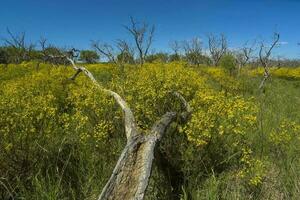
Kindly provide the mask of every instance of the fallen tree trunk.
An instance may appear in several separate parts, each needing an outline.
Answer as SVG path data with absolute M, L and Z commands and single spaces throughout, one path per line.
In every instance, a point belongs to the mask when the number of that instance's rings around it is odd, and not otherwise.
M 145 193 L 148 183 L 151 172 L 152 165 L 154 157 L 154 151 L 156 144 L 161 138 L 163 134 L 171 123 L 177 116 L 175 112 L 171 112 L 165 114 L 153 127 L 149 135 L 138 134 L 136 137 L 129 140 L 121 155 L 110 179 L 104 188 L 98 200 L 114 199 L 118 199 L 122 200 L 127 199 L 135 199 L 140 200 L 144 198 Z
M 76 77 L 82 72 L 101 90 L 113 96 L 116 101 L 122 109 L 124 113 L 125 130 L 127 139 L 127 143 L 120 156 L 110 178 L 99 196 L 98 200 L 143 200 L 145 195 L 151 173 L 154 156 L 154 152 L 156 145 L 161 139 L 171 123 L 178 119 L 185 122 L 190 115 L 191 109 L 189 105 L 185 100 L 182 95 L 176 92 L 173 93 L 181 102 L 185 111 L 182 113 L 168 112 L 162 116 L 160 120 L 156 121 L 150 130 L 145 133 L 141 133 L 138 129 L 132 112 L 126 102 L 115 92 L 104 88 L 99 84 L 91 73 L 84 67 L 77 66 L 72 58 L 65 56 L 71 63 L 76 72 L 70 79 L 75 80 Z

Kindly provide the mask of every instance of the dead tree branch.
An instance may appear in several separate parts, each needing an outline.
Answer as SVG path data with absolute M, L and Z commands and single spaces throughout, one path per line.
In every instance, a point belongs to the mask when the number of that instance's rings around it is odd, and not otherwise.
M 41 37 L 39 41 L 38 42 L 41 49 L 41 57 L 43 62 L 47 62 L 52 64 L 52 66 L 62 64 L 64 64 L 69 61 L 66 58 L 65 54 L 66 52 L 59 48 L 51 44 L 49 44 L 46 38 Z
M 92 46 L 100 55 L 105 56 L 108 61 L 108 62 L 113 63 L 117 66 L 122 70 L 124 70 L 124 65 L 129 63 L 132 64 L 134 63 L 134 52 L 131 46 L 124 40 L 120 39 L 116 41 L 115 45 L 111 45 L 106 43 L 101 44 L 101 43 L 94 41 L 92 41 Z
M 270 76 L 269 67 L 271 54 L 273 49 L 277 46 L 278 43 L 280 38 L 280 34 L 275 32 L 273 37 L 273 41 L 271 45 L 267 48 L 263 42 L 261 43 L 259 53 L 259 58 L 260 62 L 262 65 L 264 69 L 264 73 L 263 78 L 259 86 L 259 89 L 262 89 L 265 83 Z
M 175 40 L 173 42 L 172 40 L 169 44 L 170 47 L 175 55 L 179 55 L 180 52 L 179 52 L 181 48 L 181 45 L 179 41 Z
M 26 43 L 26 36 L 25 32 L 22 32 L 18 34 L 13 34 L 7 27 L 7 32 L 9 36 L 9 38 L 5 38 L 4 41 L 4 43 L 8 46 L 15 50 L 13 52 L 14 62 L 19 63 L 23 61 L 27 61 L 30 59 L 30 55 L 31 53 L 34 49 L 35 45 L 32 43 Z
M 184 121 L 191 115 L 191 108 L 182 95 L 176 92 L 173 93 L 180 101 L 185 111 L 181 113 L 173 112 L 168 112 L 161 117 L 161 119 L 154 123 L 154 124 L 147 134 L 141 134 L 140 130 L 138 130 L 134 116 L 131 110 L 125 101 L 116 92 L 103 88 L 94 77 L 92 73 L 82 66 L 77 66 L 73 58 L 74 54 L 74 50 L 72 50 L 70 55 L 66 56 L 76 73 L 70 78 L 74 80 L 82 71 L 93 83 L 93 84 L 102 91 L 112 96 L 116 101 L 123 111 L 125 120 L 124 120 L 127 143 L 120 156 L 110 178 L 99 196 L 98 200 L 106 200 L 110 199 L 117 200 L 125 200 L 133 199 L 140 200 L 144 199 L 145 194 L 148 184 L 152 169 L 152 165 L 154 157 L 154 152 L 157 142 L 160 141 L 171 123 L 175 121 L 179 115 Z
M 246 42 L 242 48 L 235 52 L 235 57 L 238 65 L 238 69 L 239 75 L 241 70 L 247 63 L 248 63 L 253 56 L 253 54 L 255 50 L 255 42 L 252 43 L 252 45 L 248 45 L 248 42 Z
M 222 57 L 226 52 L 228 47 L 227 46 L 227 40 L 224 34 L 221 34 L 220 37 L 216 37 L 218 36 L 211 34 L 209 35 L 208 36 L 208 41 L 209 51 L 211 56 L 212 62 L 213 60 L 213 65 L 217 66 L 218 65 L 220 60 Z
M 148 53 L 151 46 L 153 42 L 153 39 L 155 30 L 155 26 L 152 25 L 151 27 L 146 23 L 145 22 L 141 23 L 139 23 L 132 17 L 130 17 L 130 26 L 124 26 L 127 31 L 131 34 L 133 38 L 138 52 L 140 65 L 142 66 Z
M 100 54 L 101 55 L 105 56 L 108 60 L 108 61 L 113 63 L 118 64 L 117 62 L 115 50 L 112 46 L 106 43 L 100 44 L 99 42 L 93 41 L 92 43 L 92 47 L 96 49 Z
M 203 59 L 202 46 L 202 42 L 200 38 L 199 37 L 195 37 L 190 40 L 183 41 L 182 46 L 186 60 L 190 62 L 190 63 L 199 66 L 197 65 L 203 64 Z
M 123 110 L 125 117 L 125 131 L 127 139 L 133 137 L 138 134 L 137 131 L 137 127 L 133 114 L 131 110 L 127 104 L 120 96 L 120 95 L 113 91 L 103 88 L 97 81 L 94 77 L 93 74 L 88 71 L 85 67 L 76 65 L 74 59 L 71 57 L 66 56 L 67 60 L 71 63 L 73 68 L 76 72 L 70 79 L 75 80 L 76 77 L 82 72 L 92 81 L 94 85 L 95 85 L 101 90 L 107 93 L 112 96 L 121 108 Z M 74 50 L 71 52 L 74 53 Z M 74 56 L 74 54 L 71 55 Z

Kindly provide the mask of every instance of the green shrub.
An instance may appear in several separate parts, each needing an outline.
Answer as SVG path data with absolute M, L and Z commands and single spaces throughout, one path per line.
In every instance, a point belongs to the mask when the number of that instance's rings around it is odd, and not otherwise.
M 90 64 L 91 63 L 95 63 L 99 60 L 99 56 L 95 51 L 87 50 L 82 50 L 80 53 L 80 60 Z
M 236 61 L 233 55 L 227 54 L 228 55 L 224 55 L 221 59 L 220 62 L 220 66 L 223 68 L 232 76 L 236 74 L 237 67 L 236 66 Z

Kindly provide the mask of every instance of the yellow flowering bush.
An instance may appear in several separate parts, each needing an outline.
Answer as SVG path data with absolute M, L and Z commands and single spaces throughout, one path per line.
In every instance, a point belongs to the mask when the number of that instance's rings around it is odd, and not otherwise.
M 208 76 L 211 80 L 212 78 L 213 83 L 219 85 L 220 89 L 226 92 L 234 93 L 238 93 L 241 89 L 242 85 L 240 81 L 234 77 L 229 75 L 225 70 L 225 69 L 218 67 L 203 67 L 202 69 L 201 67 L 201 71 L 204 76 Z
M 299 79 L 300 77 L 300 67 L 295 68 L 283 67 L 280 68 L 272 67 L 271 66 L 270 71 L 271 76 L 283 78 L 290 79 Z M 247 71 L 245 72 L 253 76 L 262 76 L 264 72 L 264 70 L 261 66 L 260 68 L 257 68 L 250 70 Z
M 196 69 L 185 67 L 176 63 L 171 64 L 146 64 L 143 68 L 135 69 L 128 69 L 124 88 L 120 88 L 120 83 L 114 83 L 116 90 L 123 94 L 134 112 L 139 126 L 144 129 L 148 128 L 167 111 L 172 110 L 176 107 L 176 101 L 169 91 L 179 91 L 190 103 L 193 109 L 193 113 L 189 122 L 183 127 L 178 127 L 180 132 L 187 137 L 187 145 L 191 147 L 181 148 L 183 158 L 177 158 L 173 155 L 172 160 L 194 160 L 195 155 L 203 155 L 206 163 L 208 167 L 216 165 L 224 166 L 234 162 L 238 166 L 242 157 L 242 152 L 241 147 L 249 148 L 248 134 L 254 131 L 257 127 L 257 121 L 256 117 L 258 109 L 253 98 L 246 99 L 241 96 L 233 95 L 239 86 L 237 81 L 233 78 L 230 78 L 232 87 L 226 91 L 216 91 L 208 81 L 213 75 L 209 75 L 201 76 L 203 72 Z M 210 73 L 215 74 L 219 81 L 228 76 L 220 69 L 207 69 Z M 252 157 L 251 164 L 257 162 Z M 190 152 L 190 148 L 195 148 L 196 150 Z M 193 166 L 192 169 L 197 170 L 197 166 Z M 173 144 L 181 146 L 184 144 Z M 232 159 L 227 160 L 228 157 L 232 157 Z M 195 165 L 200 164 L 194 161 Z
M 49 65 L 41 65 L 39 70 L 23 64 L 12 68 L 16 71 L 20 70 L 20 76 L 13 77 L 8 74 L 13 69 L 3 70 L 3 77 L 7 77 L 7 80 L 3 80 L 0 87 L 0 171 L 5 172 L 2 176 L 8 180 L 13 180 L 17 175 L 29 182 L 34 174 L 40 171 L 52 169 L 52 173 L 57 173 L 55 165 L 61 165 L 69 159 L 71 152 L 76 151 L 80 153 L 74 153 L 74 162 L 82 156 L 86 160 L 85 152 L 91 154 L 105 151 L 106 153 L 93 160 L 90 160 L 90 164 L 99 162 L 103 157 L 109 162 L 116 159 L 122 147 L 122 146 L 109 150 L 111 143 L 108 139 L 117 138 L 124 139 L 122 120 L 122 114 L 119 108 L 115 104 L 113 99 L 92 86 L 86 77 L 80 76 L 75 82 L 67 79 L 74 73 L 72 69 L 64 67 L 53 67 Z M 104 76 L 103 81 L 108 81 L 105 67 L 103 70 L 104 75 L 98 74 L 99 79 Z M 22 67 L 29 68 L 27 73 L 23 73 Z M 120 144 L 124 143 L 120 140 Z
M 198 149 L 196 154 L 201 157 L 201 162 L 203 162 L 207 168 L 212 168 L 215 170 L 223 170 L 230 165 L 237 168 L 236 174 L 243 174 L 243 176 L 239 176 L 248 184 L 257 184 L 263 178 L 263 171 L 258 165 L 260 161 L 255 159 L 255 155 L 245 153 L 244 148 L 251 152 L 249 134 L 253 133 L 257 127 L 257 121 L 256 117 L 258 109 L 253 98 L 245 99 L 240 96 L 227 95 L 223 92 L 218 92 L 211 90 L 197 92 L 191 104 L 194 109 L 191 120 L 186 125 L 183 129 L 182 132 L 186 134 L 188 141 Z
M 199 76 L 199 75 L 195 70 L 186 68 L 175 63 L 175 64 L 158 65 L 156 64 L 148 64 L 139 69 L 130 69 L 127 73 L 127 78 L 124 84 L 124 87 L 121 91 L 117 86 L 115 89 L 120 91 L 128 102 L 135 114 L 138 123 L 141 128 L 148 128 L 152 126 L 154 122 L 160 118 L 167 111 L 173 110 L 177 108 L 176 103 L 178 101 L 172 93 L 172 92 L 176 91 L 182 94 L 188 101 L 193 98 L 196 91 L 206 87 L 205 78 Z M 118 85 L 122 85 L 119 82 Z
M 280 145 L 281 146 L 287 146 L 291 143 L 289 142 L 296 142 L 291 140 L 298 140 L 299 143 L 300 139 L 300 124 L 294 121 L 288 120 L 289 119 L 285 119 L 281 121 L 278 127 L 274 127 L 270 133 L 269 135 L 269 139 L 272 144 L 276 146 Z
M 264 163 L 259 159 L 253 157 L 252 155 L 253 153 L 251 149 L 247 147 L 243 147 L 242 150 L 242 155 L 240 161 L 241 166 L 242 166 L 240 170 L 238 171 L 237 176 L 243 180 L 248 184 L 255 187 L 259 186 L 262 184 L 264 176 L 266 175 L 266 167 Z
M 85 77 L 80 77 L 77 83 L 82 87 L 79 87 L 73 84 L 68 87 L 69 92 L 66 101 L 70 103 L 70 105 L 73 109 L 66 119 L 64 126 L 67 132 L 71 132 L 74 130 L 79 133 L 80 141 L 85 145 L 90 145 L 94 143 L 97 147 L 104 142 L 109 136 L 111 134 L 116 131 L 115 124 L 119 125 L 122 114 L 116 107 L 115 109 L 115 103 L 113 99 L 100 91 L 95 87 L 88 83 Z M 72 126 L 69 124 L 72 123 Z
M 209 91 L 205 92 L 203 91 L 199 91 L 193 101 L 192 105 L 195 110 L 192 116 L 192 119 L 190 120 L 185 128 L 185 131 L 187 135 L 189 140 L 193 142 L 198 146 L 204 145 L 208 143 L 212 138 L 216 138 L 220 137 L 224 139 L 227 137 L 236 138 L 236 140 L 231 140 L 235 146 L 240 145 L 240 139 L 250 130 L 255 128 L 256 122 L 256 117 L 257 109 L 253 101 L 245 101 L 242 97 L 238 96 L 227 96 L 222 92 Z
M 24 185 L 32 185 L 38 176 L 53 176 L 59 174 L 59 183 L 62 176 L 65 181 L 64 186 L 71 186 L 72 190 L 67 194 L 71 195 L 74 188 L 85 187 L 87 192 L 80 199 L 86 198 L 92 190 L 98 192 L 106 182 L 125 143 L 126 139 L 124 134 L 123 113 L 112 97 L 95 87 L 88 78 L 81 74 L 73 81 L 67 79 L 75 73 L 70 67 L 62 66 L 54 66 L 41 63 L 28 62 L 17 65 L 0 66 L 0 171 L 6 172 L 1 174 L 10 184 L 15 182 L 16 173 Z M 126 101 L 132 110 L 139 127 L 143 133 L 152 126 L 155 121 L 168 111 L 181 111 L 182 107 L 179 100 L 173 95 L 173 91 L 179 92 L 191 105 L 193 112 L 186 125 L 174 123 L 159 145 L 160 150 L 173 166 L 181 172 L 188 181 L 197 184 L 213 174 L 219 175 L 227 171 L 241 179 L 249 186 L 260 187 L 264 181 L 266 169 L 266 161 L 256 155 L 258 147 L 253 144 L 259 128 L 257 118 L 259 111 L 258 99 L 251 97 L 252 93 L 243 96 L 242 84 L 239 78 L 229 76 L 222 68 L 201 66 L 201 68 L 190 67 L 180 62 L 166 64 L 160 63 L 145 64 L 141 67 L 127 65 L 123 70 L 111 64 L 91 64 L 87 66 L 101 85 L 119 93 Z M 288 149 L 289 145 L 300 140 L 299 132 L 300 128 L 298 121 L 285 119 L 281 121 L 279 125 L 266 130 L 266 144 L 282 151 Z M 272 69 L 272 75 L 280 77 L 299 77 L 297 69 Z M 258 68 L 244 72 L 252 75 L 261 75 L 262 69 Z

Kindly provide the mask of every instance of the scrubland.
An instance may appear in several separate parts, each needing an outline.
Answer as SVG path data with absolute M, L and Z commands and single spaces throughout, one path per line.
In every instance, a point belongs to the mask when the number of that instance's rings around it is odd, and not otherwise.
M 271 76 L 262 90 L 258 89 L 264 69 L 244 67 L 239 74 L 231 75 L 221 67 L 192 66 L 184 62 L 144 64 L 142 67 L 127 65 L 123 70 L 111 64 L 90 64 L 86 66 L 94 75 L 98 82 L 104 87 L 115 91 L 126 100 L 135 115 L 139 129 L 146 130 L 167 111 L 181 109 L 179 102 L 169 91 L 177 91 L 188 101 L 193 110 L 191 118 L 184 124 L 173 123 L 159 145 L 158 151 L 166 160 L 168 167 L 162 163 L 154 162 L 151 179 L 147 190 L 146 199 L 172 199 L 171 195 L 174 191 L 180 194 L 180 199 L 300 199 L 300 68 L 271 68 L 270 72 Z M 126 142 L 122 111 L 111 97 L 94 87 L 89 79 L 82 75 L 73 81 L 68 79 L 73 73 L 70 66 L 43 64 L 37 65 L 33 61 L 20 64 L 1 65 L 0 70 L 0 199 L 96 199 L 107 181 Z

